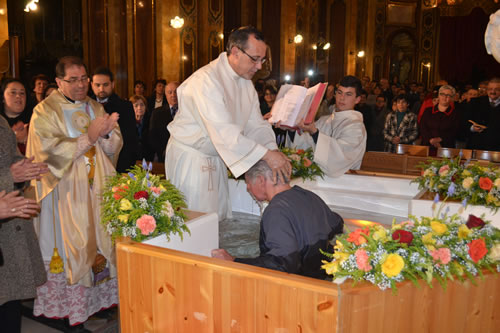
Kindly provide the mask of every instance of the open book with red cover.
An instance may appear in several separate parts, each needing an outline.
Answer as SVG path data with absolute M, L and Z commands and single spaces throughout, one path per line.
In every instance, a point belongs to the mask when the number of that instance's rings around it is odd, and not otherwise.
M 276 98 L 276 100 L 271 110 L 271 117 L 269 118 L 269 122 L 274 124 L 280 121 L 282 126 L 297 129 L 297 125 L 303 118 L 306 125 L 313 122 L 326 90 L 328 83 L 318 83 L 318 84 L 308 89 L 302 86 L 285 84 L 280 89 Z

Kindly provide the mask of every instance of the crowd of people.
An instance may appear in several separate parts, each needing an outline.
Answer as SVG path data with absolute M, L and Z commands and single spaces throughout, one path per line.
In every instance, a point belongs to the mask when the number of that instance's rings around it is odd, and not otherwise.
M 12 332 L 19 331 L 21 314 L 19 300 L 36 296 L 34 314 L 52 317 L 69 317 L 71 324 L 84 321 L 93 313 L 118 303 L 114 254 L 111 240 L 99 222 L 101 192 L 106 177 L 116 172 L 125 172 L 139 160 L 165 162 L 166 177 L 184 193 L 189 209 L 205 212 L 218 212 L 220 220 L 231 216 L 231 205 L 228 191 L 228 168 L 235 177 L 246 174 L 247 189 L 257 199 L 272 202 L 263 217 L 260 239 L 261 256 L 253 259 L 235 259 L 240 262 L 320 278 L 318 249 L 326 250 L 329 238 L 342 231 L 343 219 L 331 211 L 319 197 L 297 186 L 290 187 L 291 163 L 277 148 L 287 146 L 314 149 L 314 161 L 331 177 L 340 176 L 350 169 L 359 169 L 365 150 L 394 152 L 398 144 L 427 144 L 434 155 L 439 147 L 461 147 L 500 151 L 500 79 L 494 78 L 475 87 L 467 86 L 459 92 L 444 80 L 428 91 L 419 83 L 402 84 L 382 78 L 378 81 L 346 75 L 337 83 L 329 84 L 314 122 L 307 124 L 301 121 L 296 132 L 268 122 L 279 88 L 279 81 L 273 80 L 252 82 L 252 78 L 266 60 L 266 46 L 262 33 L 252 27 L 243 27 L 230 33 L 226 50 L 215 60 L 198 70 L 183 83 L 155 80 L 150 98 L 145 97 L 146 85 L 141 81 L 135 81 L 133 95 L 127 100 L 115 94 L 114 74 L 103 66 L 89 73 L 81 58 L 62 57 L 55 68 L 55 85 L 44 75 L 34 76 L 30 95 L 24 83 L 17 79 L 5 79 L 1 84 L 0 130 L 5 142 L 0 147 L 0 166 L 4 169 L 0 178 L 0 279 L 0 321 Z M 64 274 L 57 274 L 50 263 L 60 255 Z M 30 180 L 36 200 L 24 198 L 23 192 Z M 217 258 L 235 260 L 222 249 L 212 253 Z M 35 215 L 38 209 L 42 209 L 32 224 L 22 220 Z M 97 272 L 93 270 L 97 262 L 104 263 L 106 268 Z M 314 85 L 311 78 L 305 78 L 304 86 Z M 287 208 L 287 202 L 296 202 L 293 209 Z M 20 238 L 15 244 L 9 240 Z M 293 236 L 292 229 L 300 233 Z
M 395 152 L 398 144 L 413 144 L 429 146 L 430 156 L 435 156 L 438 148 L 463 148 L 496 151 L 500 150 L 499 122 L 500 86 L 500 78 L 495 78 L 480 82 L 476 87 L 471 84 L 455 87 L 442 80 L 428 90 L 420 83 L 399 84 L 396 77 L 391 86 L 388 79 L 372 80 L 365 75 L 361 80 L 362 89 L 359 93 L 360 99 L 353 108 L 362 114 L 367 135 L 366 151 L 378 151 Z M 260 79 L 255 85 L 259 95 L 262 115 L 266 119 L 270 117 L 270 110 L 276 99 L 278 88 L 275 80 L 270 80 L 271 85 Z M 335 114 L 336 108 L 336 94 L 340 84 L 329 83 L 323 102 L 317 113 L 316 120 L 325 115 Z M 305 86 L 311 85 L 310 80 L 300 82 Z M 282 145 L 284 140 L 278 140 L 278 144 Z

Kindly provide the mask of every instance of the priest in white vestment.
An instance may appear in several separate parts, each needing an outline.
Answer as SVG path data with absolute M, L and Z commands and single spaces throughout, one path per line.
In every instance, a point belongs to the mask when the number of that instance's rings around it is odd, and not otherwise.
M 41 215 L 34 220 L 42 254 L 48 273 L 48 282 L 37 288 L 37 296 L 34 306 L 34 314 L 54 318 L 68 318 L 71 325 L 85 321 L 93 313 L 118 303 L 116 276 L 114 265 L 114 249 L 110 237 L 100 222 L 100 194 L 107 176 L 114 175 L 116 162 L 122 145 L 122 137 L 117 124 L 118 114 L 108 115 L 101 105 L 87 96 L 89 79 L 84 65 L 80 58 L 73 57 L 63 57 L 56 67 L 56 82 L 60 88 L 35 107 L 31 119 L 27 147 L 27 155 L 34 156 L 35 161 L 47 163 L 50 172 L 44 175 L 40 181 L 32 181 L 36 194 L 37 201 L 41 202 Z M 99 252 L 107 261 L 107 274 L 102 279 L 91 269 Z M 57 270 L 54 265 L 48 270 L 54 251 L 56 247 L 64 265 L 63 270 Z
M 292 132 L 288 137 L 287 146 L 302 149 L 306 149 L 312 147 L 314 150 L 314 160 L 329 177 L 338 177 L 342 175 L 350 169 L 359 169 L 366 149 L 366 131 L 363 121 L 363 117 L 361 113 L 354 110 L 354 106 L 360 101 L 360 95 L 362 88 L 360 80 L 353 76 L 346 76 L 340 81 L 340 85 L 336 92 L 336 98 L 335 111 L 330 115 L 321 116 L 317 121 L 307 125 L 302 122 L 298 126 L 304 132 L 300 135 Z
M 231 202 L 228 196 L 227 167 L 236 178 L 241 175 L 262 158 L 272 167 L 275 177 L 288 177 L 291 172 L 291 166 L 285 155 L 278 151 L 274 133 L 269 123 L 262 118 L 257 94 L 251 79 L 266 60 L 266 45 L 260 32 L 252 27 L 242 27 L 231 34 L 228 41 L 227 52 L 222 52 L 218 58 L 194 73 L 177 89 L 179 104 L 179 110 L 175 118 L 168 126 L 170 137 L 166 150 L 165 166 L 167 178 L 183 192 L 189 209 L 205 212 L 217 212 L 220 220 L 231 216 Z

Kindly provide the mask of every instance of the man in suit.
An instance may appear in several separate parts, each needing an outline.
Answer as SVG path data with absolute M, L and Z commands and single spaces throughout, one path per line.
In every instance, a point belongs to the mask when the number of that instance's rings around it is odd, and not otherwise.
M 107 113 L 111 114 L 115 112 L 119 114 L 119 118 L 118 122 L 123 138 L 123 147 L 119 155 L 116 168 L 117 172 L 124 173 L 136 163 L 139 150 L 139 139 L 136 130 L 135 114 L 131 102 L 121 99 L 114 91 L 114 74 L 107 68 L 102 67 L 95 70 L 92 76 L 91 84 L 95 99 L 102 105 Z
M 467 123 L 468 137 L 467 148 L 472 149 L 478 149 L 494 151 L 500 151 L 500 78 L 494 78 L 487 84 L 487 95 L 472 99 L 468 106 L 466 121 L 473 120 L 476 124 Z
M 165 159 L 165 151 L 170 135 L 169 131 L 167 130 L 167 126 L 173 119 L 178 111 L 177 88 L 179 86 L 179 82 L 170 82 L 165 87 L 165 94 L 167 102 L 160 107 L 155 109 L 152 113 L 149 124 L 149 143 L 156 155 L 159 162 L 163 162 Z

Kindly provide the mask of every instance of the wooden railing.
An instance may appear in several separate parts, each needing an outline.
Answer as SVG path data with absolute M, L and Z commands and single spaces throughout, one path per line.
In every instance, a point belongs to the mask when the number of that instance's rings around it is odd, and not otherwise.
M 391 290 L 383 291 L 371 284 L 361 283 L 354 286 L 349 281 L 339 286 L 330 282 L 303 277 L 237 263 L 229 262 L 132 242 L 125 242 L 117 245 L 117 253 L 121 333 L 151 332 L 247 332 L 251 333 L 272 332 L 308 332 L 321 333 L 352 332 L 496 332 L 500 326 L 500 278 L 497 273 L 485 272 L 484 279 L 477 279 L 477 285 L 457 281 L 449 282 L 446 291 L 436 282 L 431 288 L 421 281 L 419 289 L 410 282 L 397 283 L 398 291 L 395 295 Z

